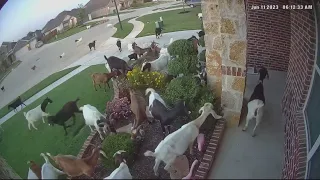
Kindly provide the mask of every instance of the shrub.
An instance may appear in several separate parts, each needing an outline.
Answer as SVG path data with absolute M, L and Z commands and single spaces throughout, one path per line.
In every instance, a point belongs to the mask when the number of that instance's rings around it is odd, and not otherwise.
M 130 108 L 130 103 L 127 97 L 123 97 L 125 98 L 115 98 L 111 101 L 107 102 L 107 105 L 106 110 L 109 115 L 109 118 L 112 120 L 117 121 L 123 119 L 129 119 L 129 118 L 132 114 L 132 112 Z
M 130 134 L 126 133 L 118 133 L 116 134 L 108 135 L 104 140 L 102 143 L 102 148 L 103 150 L 106 154 L 107 158 L 103 158 L 103 164 L 104 164 L 106 168 L 113 169 L 117 168 L 117 166 L 115 164 L 115 160 L 113 156 L 117 151 L 122 150 L 126 151 L 126 153 L 128 156 L 126 160 L 128 161 L 128 163 L 132 162 L 134 157 L 135 150 L 135 146 L 134 142 L 130 139 Z
M 174 79 L 169 83 L 165 91 L 164 96 L 164 97 L 171 106 L 179 100 L 184 100 L 192 112 L 191 116 L 193 119 L 197 117 L 199 114 L 198 115 L 198 110 L 205 104 L 203 103 L 209 102 L 213 104 L 214 106 L 215 102 L 215 98 L 213 92 L 208 89 L 208 87 L 203 87 L 198 85 L 195 78 L 193 78 L 190 76 L 182 76 L 184 77 Z
M 180 39 L 173 42 L 168 47 L 168 51 L 170 55 L 177 55 L 181 56 L 186 55 L 197 55 L 197 52 L 195 50 L 191 41 L 184 39 Z
M 160 89 L 164 88 L 166 84 L 165 79 L 165 75 L 159 72 L 139 72 L 141 71 L 137 68 L 132 69 L 134 70 L 128 72 L 127 75 L 128 81 L 133 89 L 144 89 L 150 87 L 156 89 Z
M 192 74 L 196 73 L 198 60 L 196 55 L 183 55 L 185 56 L 180 56 L 176 58 L 176 59 L 169 62 L 168 67 L 168 71 L 170 75 L 178 75 L 181 73 L 183 73 L 185 75 Z
M 199 55 L 199 60 L 203 62 L 206 62 L 206 50 L 203 50 Z
M 128 99 L 130 103 L 130 94 L 129 89 L 130 87 L 128 82 L 125 77 L 120 77 L 115 81 L 117 81 L 117 85 L 119 92 L 119 98 L 124 98 L 124 97 L 128 98 Z
M 203 47 L 205 47 L 205 43 L 204 36 L 202 36 L 199 40 L 199 44 Z

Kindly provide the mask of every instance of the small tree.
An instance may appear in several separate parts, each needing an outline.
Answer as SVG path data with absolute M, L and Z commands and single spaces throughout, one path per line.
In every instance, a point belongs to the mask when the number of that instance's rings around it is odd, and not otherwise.
M 78 4 L 78 10 L 79 8 L 78 17 L 78 22 L 81 26 L 84 22 L 85 14 L 85 9 L 83 5 L 82 4 Z

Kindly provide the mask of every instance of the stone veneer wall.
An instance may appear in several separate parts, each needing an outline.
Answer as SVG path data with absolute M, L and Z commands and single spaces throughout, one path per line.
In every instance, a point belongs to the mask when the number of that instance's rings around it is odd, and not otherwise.
M 206 53 L 206 64 L 208 76 L 208 83 L 213 89 L 217 96 L 221 98 L 221 104 L 225 105 L 224 112 L 228 125 L 238 125 L 241 112 L 245 82 L 246 57 L 247 51 L 246 30 L 246 22 L 245 5 L 244 0 L 202 0 L 203 23 L 205 32 L 205 41 L 207 50 Z

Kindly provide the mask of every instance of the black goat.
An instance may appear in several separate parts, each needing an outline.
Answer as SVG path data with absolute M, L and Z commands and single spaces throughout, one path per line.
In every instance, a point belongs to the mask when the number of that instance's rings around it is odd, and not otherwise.
M 116 44 L 120 52 L 122 51 L 121 44 L 121 43 L 120 39 L 118 39 Z
M 200 31 L 197 33 L 199 37 L 200 38 L 205 35 L 205 32 L 201 30 L 202 31 Z
M 95 45 L 96 40 L 94 40 L 94 41 L 88 44 L 88 45 L 91 52 L 91 48 L 94 48 L 95 51 L 95 48 L 96 50 Z
M 131 53 L 133 54 L 128 55 L 129 60 L 135 59 L 133 60 L 138 60 L 138 57 L 136 53 Z
M 191 113 L 186 106 L 184 101 L 180 101 L 174 105 L 175 106 L 171 109 L 170 110 L 165 107 L 159 100 L 155 99 L 152 104 L 149 110 L 154 118 L 160 121 L 161 127 L 165 138 L 166 134 L 166 129 L 168 130 L 168 134 L 170 134 L 170 130 L 169 125 L 179 116 L 184 116 L 188 117 L 188 120 L 190 118 L 189 115 Z
M 14 112 L 16 112 L 16 108 L 20 106 L 21 104 L 21 108 L 22 110 L 22 105 L 26 106 L 22 101 L 20 96 L 18 96 L 18 97 L 15 101 L 8 105 L 8 109 L 9 111 L 11 107 L 12 108 L 14 109 Z
M 162 28 L 155 28 L 155 32 L 156 38 L 160 38 L 161 35 L 162 37 Z
M 124 73 L 126 75 L 128 71 L 131 71 L 132 69 L 125 61 L 117 57 L 113 56 L 110 56 L 108 59 L 105 55 L 104 58 L 106 59 L 107 63 L 106 65 L 110 66 L 109 67 L 109 69 L 107 70 L 111 71 L 113 69 L 120 70 L 118 71 L 122 70 L 121 73 Z
M 259 78 L 259 82 L 260 80 L 263 84 L 263 80 L 267 77 L 268 80 L 269 78 L 268 70 L 264 67 L 262 65 L 259 70 L 259 76 L 260 74 Z
M 54 126 L 54 124 L 56 124 L 62 126 L 64 126 L 63 127 L 65 131 L 65 135 L 67 135 L 68 134 L 66 129 L 69 127 L 73 126 L 75 123 L 75 114 L 73 113 L 82 113 L 79 109 L 76 103 L 80 100 L 79 99 L 78 97 L 75 101 L 70 101 L 65 104 L 56 114 L 55 116 L 48 116 L 48 123 L 50 126 Z M 72 116 L 73 118 L 73 124 L 71 125 L 66 126 L 65 122 L 71 118 Z
M 3 85 L 1 88 L 1 89 L 4 93 L 5 91 L 5 89 Z

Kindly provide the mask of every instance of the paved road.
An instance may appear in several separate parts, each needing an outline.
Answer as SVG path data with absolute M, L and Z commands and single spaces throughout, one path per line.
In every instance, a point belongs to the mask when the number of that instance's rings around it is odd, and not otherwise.
M 102 50 L 109 47 L 105 46 L 106 42 L 116 31 L 114 27 L 107 27 L 107 24 L 114 24 L 118 22 L 118 20 L 116 16 L 108 18 L 111 19 L 106 23 L 94 27 L 71 36 L 60 41 L 45 45 L 41 48 L 32 50 L 21 59 L 22 63 L 7 76 L 1 84 L 6 87 L 6 91 L 0 93 L 0 107 L 4 106 L 15 98 L 47 77 L 53 73 L 57 72 L 80 59 L 83 55 L 90 55 L 91 53 L 87 45 L 90 41 L 97 40 L 96 45 L 97 50 Z M 121 20 L 150 13 L 157 12 L 152 10 L 156 8 L 167 7 L 177 2 L 169 2 L 171 3 L 162 4 L 155 6 L 135 10 L 134 12 L 120 15 Z M 82 42 L 77 46 L 73 40 L 83 37 Z M 35 64 L 37 67 L 36 71 L 30 70 Z M 59 57 L 64 52 L 66 56 L 61 59 Z

